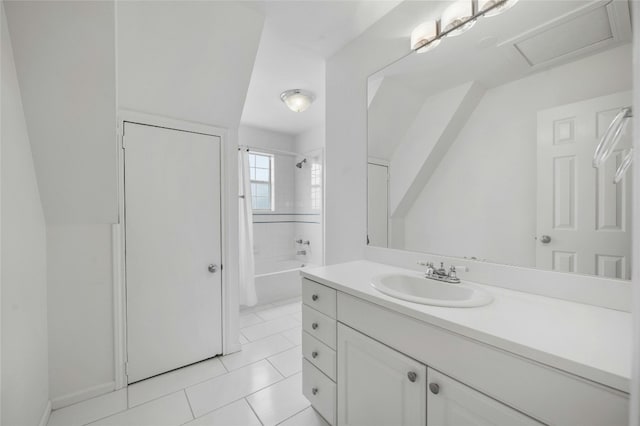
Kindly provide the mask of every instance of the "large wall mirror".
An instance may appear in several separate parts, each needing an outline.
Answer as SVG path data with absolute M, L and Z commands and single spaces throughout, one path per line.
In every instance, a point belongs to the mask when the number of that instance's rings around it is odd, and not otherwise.
M 423 53 L 412 53 L 368 78 L 368 240 L 371 245 L 520 266 L 625 279 L 631 278 L 632 183 L 630 171 L 616 184 L 613 177 L 631 146 L 633 129 L 628 125 L 610 158 L 600 168 L 593 168 L 593 156 L 597 145 L 617 114 L 632 103 L 632 57 L 630 9 L 629 1 L 558 1 L 522 0 L 498 16 L 480 18 L 470 30 L 454 37 L 445 37 L 438 46 Z

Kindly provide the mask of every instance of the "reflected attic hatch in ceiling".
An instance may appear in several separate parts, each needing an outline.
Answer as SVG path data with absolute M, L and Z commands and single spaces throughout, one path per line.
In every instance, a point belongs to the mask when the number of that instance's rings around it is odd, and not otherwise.
M 546 67 L 594 51 L 604 48 L 609 44 L 620 43 L 631 39 L 631 22 L 628 2 L 610 1 L 597 1 L 568 13 L 503 43 L 499 46 L 509 49 L 512 57 L 520 62 L 525 62 L 529 67 L 534 68 Z

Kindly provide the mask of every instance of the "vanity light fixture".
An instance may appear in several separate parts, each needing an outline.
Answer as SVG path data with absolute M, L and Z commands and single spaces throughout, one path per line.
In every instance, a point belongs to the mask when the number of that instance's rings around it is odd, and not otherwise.
M 313 93 L 299 89 L 291 89 L 281 93 L 280 98 L 286 105 L 289 109 L 295 112 L 302 112 L 309 108 L 310 104 L 316 99 Z
M 461 34 L 471 28 L 480 17 L 485 16 L 495 16 L 507 10 L 520 0 L 456 0 L 447 7 L 443 13 L 439 21 L 428 21 L 421 24 L 414 28 L 411 34 L 411 50 L 420 53 L 430 50 L 439 44 L 442 38 L 446 36 L 453 36 Z
M 472 0 L 457 0 L 444 11 L 441 20 L 442 32 L 449 36 L 454 36 L 459 35 L 470 29 L 475 23 Z
M 435 40 L 438 36 L 438 22 L 434 20 L 425 22 L 417 26 L 411 33 L 411 49 L 419 53 L 425 52 L 437 46 L 441 40 Z

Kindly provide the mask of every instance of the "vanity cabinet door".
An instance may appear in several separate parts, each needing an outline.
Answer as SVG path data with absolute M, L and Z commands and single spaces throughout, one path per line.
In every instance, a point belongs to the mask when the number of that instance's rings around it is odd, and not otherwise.
M 338 324 L 338 425 L 343 426 L 406 426 L 424 426 L 426 422 L 426 366 L 342 324 Z
M 429 368 L 428 373 L 427 426 L 483 426 L 494 425 L 498 426 L 507 425 L 511 426 L 542 425 L 539 422 L 449 377 Z

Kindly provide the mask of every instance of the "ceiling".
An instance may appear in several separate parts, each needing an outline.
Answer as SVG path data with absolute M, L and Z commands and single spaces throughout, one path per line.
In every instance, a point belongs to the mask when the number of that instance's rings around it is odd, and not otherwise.
M 266 0 L 245 2 L 247 6 L 257 9 L 265 14 L 265 23 L 242 115 L 242 124 L 292 134 L 298 134 L 325 123 L 325 60 L 364 31 L 401 2 L 401 0 L 354 0 L 340 1 L 324 0 L 272 1 Z M 296 88 L 309 90 L 316 94 L 316 100 L 306 112 L 298 113 L 288 110 L 278 97 L 282 91 Z

